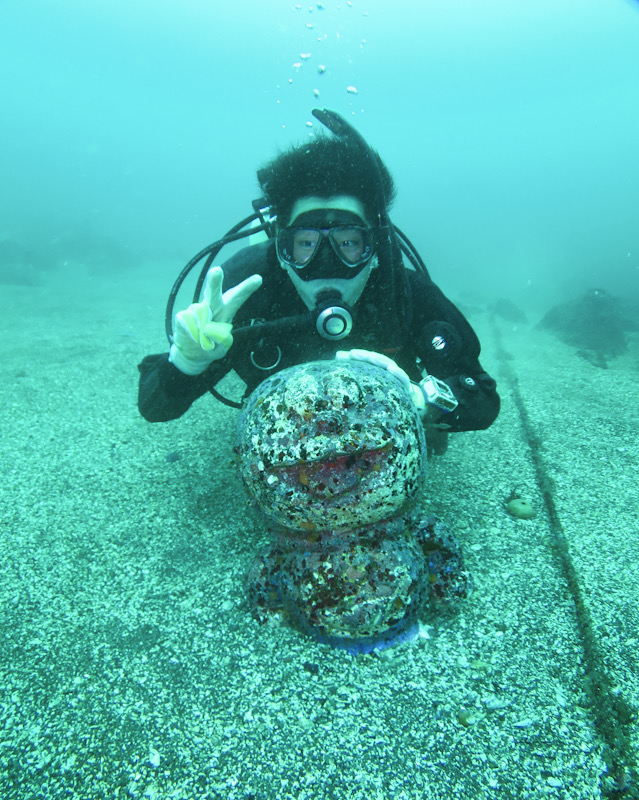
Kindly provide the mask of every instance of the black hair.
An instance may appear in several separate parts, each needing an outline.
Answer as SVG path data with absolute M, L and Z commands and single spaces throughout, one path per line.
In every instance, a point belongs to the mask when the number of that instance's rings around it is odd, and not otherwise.
M 386 205 L 390 206 L 395 194 L 395 186 L 392 176 L 378 154 L 351 140 L 321 135 L 304 144 L 293 147 L 274 158 L 256 173 L 261 189 L 268 203 L 280 219 L 288 221 L 295 201 L 306 196 L 328 197 L 339 194 L 353 195 L 362 203 L 371 222 L 376 222 L 378 217 L 379 183 L 381 179 Z M 377 162 L 376 168 L 370 161 L 372 151 Z

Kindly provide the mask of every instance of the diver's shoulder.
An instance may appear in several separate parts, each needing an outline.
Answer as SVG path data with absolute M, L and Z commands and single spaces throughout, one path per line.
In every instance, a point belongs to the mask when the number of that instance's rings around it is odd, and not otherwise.
M 243 248 L 226 260 L 222 265 L 226 277 L 236 283 L 254 274 L 258 274 L 264 277 L 271 272 L 276 264 L 275 249 L 273 240 L 266 240 Z
M 418 271 L 411 268 L 404 267 L 408 282 L 413 291 L 421 291 L 428 292 L 437 291 L 438 287 L 427 272 Z

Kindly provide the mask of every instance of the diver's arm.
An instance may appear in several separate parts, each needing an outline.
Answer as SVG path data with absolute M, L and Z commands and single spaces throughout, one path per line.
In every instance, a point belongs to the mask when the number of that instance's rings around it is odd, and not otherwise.
M 496 381 L 483 370 L 477 361 L 475 367 L 466 372 L 446 376 L 443 379 L 456 397 L 458 404 L 455 410 L 444 415 L 440 421 L 447 425 L 451 431 L 462 431 L 486 429 L 493 423 L 499 413 L 500 405 L 500 399 L 496 389 Z
M 238 308 L 249 308 L 249 316 L 261 316 L 260 308 L 253 308 L 252 300 L 261 294 L 257 291 L 262 279 L 258 274 L 264 267 L 270 242 L 246 247 L 226 262 L 223 268 L 227 291 L 222 291 L 219 268 L 210 270 L 207 279 L 204 303 L 194 304 L 177 315 L 180 319 L 179 347 L 172 347 L 172 353 L 146 356 L 139 366 L 140 375 L 138 405 L 141 414 L 148 421 L 157 422 L 175 419 L 184 414 L 195 400 L 213 388 L 234 366 L 234 350 L 232 346 L 232 319 Z M 184 369 L 179 369 L 173 361 L 179 362 Z
M 424 424 L 429 425 L 437 424 L 458 407 L 458 401 L 449 386 L 444 382 L 431 375 L 424 375 L 420 381 L 411 381 L 407 372 L 388 356 L 379 352 L 361 349 L 352 349 L 348 351 L 336 351 L 335 358 L 340 361 L 358 361 L 375 365 L 391 374 L 402 386 L 410 397 L 419 413 Z
M 415 350 L 425 371 L 446 383 L 459 403 L 455 409 L 444 414 L 440 420 L 452 431 L 478 430 L 488 428 L 497 417 L 500 407 L 500 399 L 496 389 L 496 382 L 482 367 L 479 360 L 480 344 L 477 335 L 465 317 L 434 283 L 414 277 L 413 282 L 413 302 L 414 308 L 413 331 Z
M 169 361 L 169 353 L 146 356 L 139 365 L 140 377 L 138 395 L 138 407 L 142 416 L 149 422 L 163 422 L 176 419 L 184 414 L 195 400 L 211 389 L 231 368 L 229 363 L 217 362 L 201 375 L 190 376 L 183 373 Z

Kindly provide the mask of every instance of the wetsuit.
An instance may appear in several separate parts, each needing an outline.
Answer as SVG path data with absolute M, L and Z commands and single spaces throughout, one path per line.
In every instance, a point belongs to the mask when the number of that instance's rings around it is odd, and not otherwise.
M 146 356 L 140 365 L 139 408 L 144 418 L 154 423 L 179 418 L 197 398 L 211 390 L 229 371 L 234 370 L 247 385 L 246 395 L 273 372 L 304 362 L 332 358 L 336 351 L 360 348 L 389 354 L 416 382 L 422 378 L 421 369 L 445 381 L 460 402 L 456 410 L 445 415 L 444 421 L 451 431 L 485 429 L 493 422 L 499 412 L 499 398 L 495 382 L 479 364 L 480 345 L 475 332 L 462 314 L 427 276 L 410 269 L 405 272 L 412 301 L 412 313 L 409 323 L 391 329 L 384 315 L 387 298 L 376 283 L 375 269 L 352 313 L 354 320 L 352 332 L 343 340 L 329 341 L 317 334 L 314 321 L 277 259 L 273 240 L 244 248 L 224 264 L 224 291 L 256 273 L 263 277 L 263 284 L 239 309 L 234 320 L 234 330 L 258 322 L 297 318 L 292 324 L 256 326 L 245 335 L 239 333 L 227 355 L 211 364 L 201 375 L 187 376 L 168 361 L 168 353 Z

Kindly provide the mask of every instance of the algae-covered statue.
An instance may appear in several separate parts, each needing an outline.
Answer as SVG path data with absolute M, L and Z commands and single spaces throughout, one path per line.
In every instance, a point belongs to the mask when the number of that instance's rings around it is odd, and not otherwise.
M 266 379 L 250 396 L 240 417 L 236 447 L 241 475 L 270 532 L 271 542 L 254 559 L 248 575 L 248 592 L 253 613 L 260 622 L 276 616 L 324 642 L 356 652 L 370 652 L 416 635 L 419 614 L 432 598 L 465 597 L 471 587 L 459 546 L 443 522 L 428 514 L 418 503 L 426 468 L 426 444 L 420 415 L 404 385 L 385 369 L 360 361 L 314 361 L 284 370 Z

